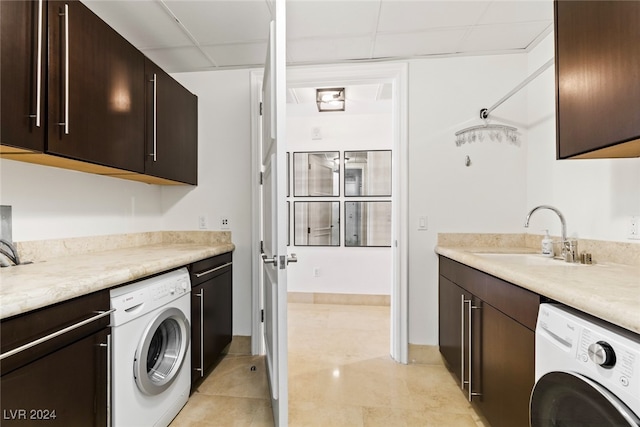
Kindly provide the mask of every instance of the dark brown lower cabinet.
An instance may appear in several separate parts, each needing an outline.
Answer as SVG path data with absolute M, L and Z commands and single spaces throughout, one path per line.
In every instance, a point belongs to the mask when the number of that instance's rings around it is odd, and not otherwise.
M 534 383 L 535 366 L 534 361 L 535 325 L 540 296 L 517 286 L 441 256 L 440 261 L 439 294 L 439 329 L 440 351 L 448 367 L 458 380 L 465 395 L 493 427 L 528 426 L 529 399 Z
M 529 400 L 534 382 L 534 350 L 535 333 L 520 324 L 488 304 L 484 304 L 481 310 L 481 349 L 480 377 L 478 386 L 482 393 L 478 398 L 474 398 L 476 405 L 491 423 L 492 427 L 509 426 L 528 426 Z
M 192 341 L 191 351 L 192 357 L 192 393 L 213 368 L 225 349 L 232 342 L 232 257 L 231 252 L 200 261 L 191 265 L 192 299 Z
M 0 384 L 0 425 L 7 426 L 45 425 L 50 426 L 108 426 L 109 390 L 108 368 L 110 337 L 108 307 L 109 307 L 108 292 L 83 297 L 2 321 L 2 354 L 6 356 L 2 362 Z M 67 332 L 13 354 L 9 352 L 62 330 Z M 85 324 L 81 322 L 89 319 L 95 319 Z M 100 318 L 100 312 L 107 313 Z

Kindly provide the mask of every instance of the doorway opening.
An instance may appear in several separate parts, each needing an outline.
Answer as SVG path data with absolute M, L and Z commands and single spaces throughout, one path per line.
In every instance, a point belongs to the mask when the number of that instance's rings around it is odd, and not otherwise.
M 393 153 L 391 84 L 383 82 L 347 85 L 342 91 L 346 99 L 344 111 L 320 112 L 316 106 L 316 87 L 289 87 L 287 99 L 287 140 L 289 189 L 288 193 L 290 226 L 289 252 L 297 253 L 298 262 L 295 267 L 288 270 L 288 290 L 291 302 L 305 302 L 365 305 L 389 305 L 392 286 L 392 206 L 393 202 L 392 181 L 392 165 Z
M 408 213 L 407 200 L 408 189 L 407 182 L 408 147 L 407 134 L 407 90 L 408 68 L 406 63 L 385 63 L 381 64 L 368 64 L 291 68 L 287 70 L 287 89 L 366 85 L 381 85 L 387 87 L 390 92 L 391 115 L 389 135 L 392 167 L 391 195 L 387 197 L 374 197 L 366 203 L 378 203 L 374 206 L 360 205 L 360 211 L 371 211 L 375 208 L 387 208 L 380 203 L 389 203 L 391 229 L 389 245 L 385 248 L 390 252 L 391 287 L 388 292 L 390 303 L 390 353 L 393 359 L 401 363 L 407 363 L 408 353 L 407 249 L 408 245 L 407 217 Z M 254 217 L 254 274 L 253 299 L 254 313 L 260 313 L 259 272 L 259 218 Z M 252 97 L 255 101 L 252 105 L 258 118 L 261 80 L 260 73 L 256 72 L 252 74 Z M 254 316 L 252 350 L 256 354 L 261 353 L 261 325 L 259 316 Z M 327 151 L 339 151 L 339 160 L 344 166 L 345 151 L 369 151 L 346 146 L 337 150 L 327 148 Z M 253 147 L 258 147 L 259 121 L 252 118 L 254 141 Z M 289 273 L 301 265 L 303 256 L 296 246 L 292 245 L 288 248 L 290 253 L 298 251 L 298 264 L 288 269 Z M 339 186 L 341 196 L 336 197 L 340 201 L 345 203 L 344 173 Z M 313 144 L 313 137 L 323 133 L 321 125 L 319 129 L 307 129 Z M 320 146 L 328 140 L 331 133 L 326 133 L 321 139 L 314 142 Z M 341 203 L 339 211 L 345 222 L 345 206 Z M 294 211 L 295 200 L 290 201 L 290 214 Z M 384 249 L 382 247 L 362 248 L 368 250 Z M 257 177 L 260 169 L 256 166 L 253 170 Z M 340 228 L 342 235 L 347 226 L 343 225 Z M 339 239 L 342 243 L 346 242 L 344 235 Z M 365 202 L 365 200 L 352 198 L 353 201 Z M 331 247 L 318 248 L 322 250 L 335 249 Z M 293 187 L 288 194 L 293 197 Z M 337 211 L 333 205 L 330 212 Z M 296 225 L 291 225 L 290 231 L 294 229 Z M 294 153 L 288 148 L 291 157 Z M 360 271 L 364 267 L 355 267 Z M 291 138 L 287 134 L 287 142 Z M 320 267 L 319 275 L 323 273 Z M 326 151 L 322 149 L 312 151 Z

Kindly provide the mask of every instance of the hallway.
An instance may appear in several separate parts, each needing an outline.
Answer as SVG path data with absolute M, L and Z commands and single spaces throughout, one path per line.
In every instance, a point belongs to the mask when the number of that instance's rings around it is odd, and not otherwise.
M 342 305 L 289 303 L 289 425 L 293 427 L 324 426 L 395 426 L 478 427 L 484 426 L 466 400 L 452 377 L 442 364 L 400 365 L 389 358 L 389 307 Z M 263 358 L 244 355 L 228 355 L 190 398 L 188 404 L 170 426 L 272 426 L 272 418 Z

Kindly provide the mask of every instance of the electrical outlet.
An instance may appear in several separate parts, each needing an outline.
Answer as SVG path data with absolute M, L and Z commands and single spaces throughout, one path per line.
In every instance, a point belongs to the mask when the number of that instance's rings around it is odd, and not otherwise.
M 320 277 L 320 268 L 316 267 L 314 268 L 313 269 L 313 277 Z
M 631 216 L 629 221 L 628 230 L 628 239 L 635 240 L 640 240 L 640 217 L 636 216 Z
M 207 229 L 207 219 L 205 215 L 200 215 L 198 218 L 198 225 L 199 229 Z
M 227 230 L 231 228 L 229 218 L 225 216 L 224 216 L 220 218 L 220 226 L 222 230 Z

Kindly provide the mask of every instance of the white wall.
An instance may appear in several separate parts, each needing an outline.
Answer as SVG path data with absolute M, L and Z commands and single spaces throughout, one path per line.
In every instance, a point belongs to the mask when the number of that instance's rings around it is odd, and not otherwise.
M 288 291 L 299 292 L 361 294 L 389 295 L 391 287 L 392 254 L 390 248 L 368 247 L 362 248 L 344 247 L 344 201 L 350 199 L 344 197 L 344 174 L 341 172 L 340 197 L 330 199 L 341 202 L 341 247 L 316 247 L 294 246 L 293 233 L 288 253 L 296 253 L 299 261 L 288 270 Z M 378 113 L 369 112 L 360 114 L 338 113 L 299 112 L 295 105 L 288 105 L 287 132 L 287 151 L 292 152 L 313 151 L 390 150 L 392 146 L 392 129 L 390 101 L 385 101 L 386 108 L 380 108 Z M 292 218 L 293 224 L 293 201 L 315 201 L 321 199 L 293 197 L 293 188 L 291 188 Z M 312 128 L 320 128 L 322 137 L 321 141 L 312 139 Z M 320 270 L 320 276 L 315 278 L 313 273 L 316 268 Z
M 415 344 L 438 345 L 438 272 L 437 257 L 434 250 L 439 232 L 471 232 L 504 233 L 523 232 L 522 223 L 526 214 L 526 131 L 521 146 L 487 140 L 456 147 L 454 133 L 465 127 L 482 123 L 478 118 L 480 108 L 489 107 L 527 77 L 526 55 L 492 56 L 451 58 L 415 61 L 410 62 L 409 98 L 409 342 Z M 495 111 L 494 116 L 508 118 L 513 122 L 526 122 L 526 102 L 520 93 Z M 428 216 L 428 231 L 418 231 L 419 216 Z M 465 155 L 471 157 L 471 166 L 465 167 Z
M 640 241 L 627 240 L 628 217 L 640 215 L 640 158 L 624 159 L 596 159 L 556 160 L 554 72 L 551 68 L 528 86 L 529 141 L 527 153 L 527 209 L 543 204 L 549 204 L 558 208 L 566 218 L 568 235 L 579 238 L 625 242 L 640 244 Z M 529 71 L 532 72 L 554 55 L 553 34 L 551 34 L 529 54 Z M 560 222 L 555 214 L 549 211 L 540 211 L 531 220 L 531 233 L 540 234 L 540 229 L 549 228 L 552 234 L 560 235 Z
M 12 237 L 14 241 L 25 241 L 149 231 L 162 230 L 162 210 L 160 200 L 161 188 L 158 186 L 56 168 L 0 159 L 0 204 L 12 206 L 12 220 L 13 224 Z
M 205 215 L 210 229 L 221 230 L 220 219 L 224 216 L 229 219 L 233 242 L 236 246 L 233 256 L 233 323 L 235 335 L 251 335 L 251 190 L 250 70 L 180 73 L 172 76 L 198 96 L 198 187 L 162 187 L 163 227 L 170 230 L 188 230 L 198 228 L 198 216 Z

